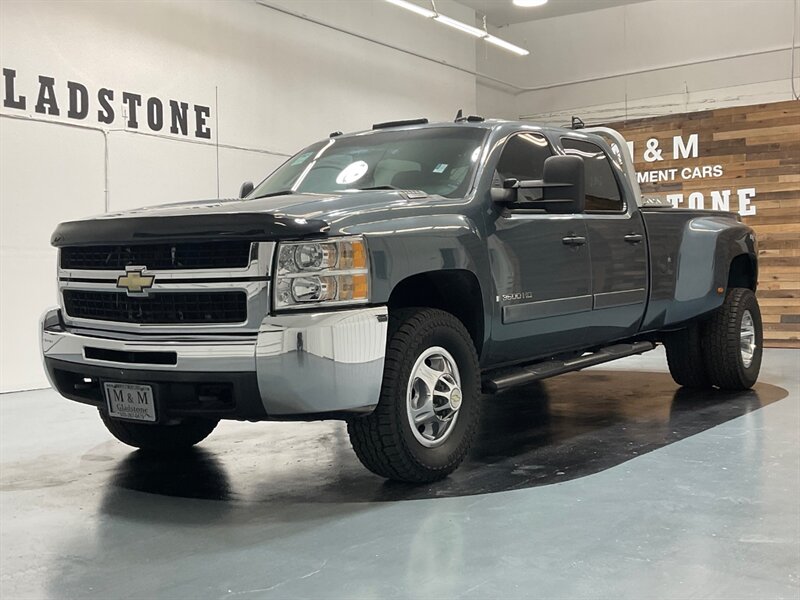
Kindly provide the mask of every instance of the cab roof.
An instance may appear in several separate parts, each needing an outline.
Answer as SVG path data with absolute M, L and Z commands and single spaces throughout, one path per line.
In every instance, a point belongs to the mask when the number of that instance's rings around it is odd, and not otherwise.
M 570 127 L 560 127 L 527 121 L 518 121 L 499 119 L 487 119 L 473 120 L 468 117 L 455 122 L 451 121 L 429 122 L 425 119 L 414 119 L 374 124 L 371 129 L 345 133 L 337 132 L 332 133 L 330 137 L 353 137 L 394 130 L 401 131 L 441 128 L 466 128 L 490 130 L 503 133 L 527 129 L 533 131 L 538 131 L 556 136 L 563 135 L 567 133 L 581 133 L 582 129 L 574 129 Z

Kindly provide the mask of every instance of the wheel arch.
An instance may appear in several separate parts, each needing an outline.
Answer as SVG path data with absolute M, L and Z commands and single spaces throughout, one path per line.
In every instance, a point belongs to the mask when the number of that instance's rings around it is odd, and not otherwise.
M 749 289 L 755 293 L 757 287 L 758 267 L 756 259 L 753 255 L 744 253 L 733 257 L 728 270 L 727 287 L 728 289 L 740 287 Z
M 347 233 L 359 233 L 365 235 L 370 258 L 370 295 L 373 303 L 387 305 L 389 309 L 414 306 L 436 308 L 449 312 L 462 322 L 473 340 L 479 358 L 490 339 L 491 314 L 493 304 L 486 281 L 491 281 L 488 253 L 481 219 L 476 207 L 471 206 L 450 214 L 437 214 L 394 217 L 390 223 L 381 221 L 361 225 Z
M 464 269 L 445 269 L 418 273 L 405 278 L 395 285 L 389 297 L 388 304 L 390 316 L 393 310 L 410 307 L 424 307 L 440 309 L 454 315 L 466 328 L 475 345 L 476 351 L 480 357 L 485 339 L 485 322 L 482 291 L 480 283 L 474 272 Z

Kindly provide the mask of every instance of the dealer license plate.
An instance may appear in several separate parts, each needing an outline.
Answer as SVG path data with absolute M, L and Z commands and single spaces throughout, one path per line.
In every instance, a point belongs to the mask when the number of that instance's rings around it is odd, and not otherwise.
M 105 382 L 104 387 L 110 417 L 151 422 L 156 421 L 155 403 L 152 387 L 147 385 Z

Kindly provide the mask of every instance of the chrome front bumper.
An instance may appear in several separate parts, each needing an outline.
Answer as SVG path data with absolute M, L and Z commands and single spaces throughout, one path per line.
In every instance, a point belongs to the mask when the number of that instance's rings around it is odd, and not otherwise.
M 243 337 L 218 335 L 168 335 L 144 336 L 126 333 L 68 328 L 64 324 L 59 309 L 48 310 L 41 319 L 41 350 L 51 384 L 62 394 L 74 397 L 53 374 L 56 365 L 66 365 L 74 374 L 85 368 L 88 376 L 112 380 L 117 379 L 161 382 L 195 380 L 214 381 L 232 374 L 253 376 L 267 418 L 370 411 L 377 404 L 382 380 L 388 319 L 386 306 L 339 311 L 271 316 L 263 320 L 257 334 Z

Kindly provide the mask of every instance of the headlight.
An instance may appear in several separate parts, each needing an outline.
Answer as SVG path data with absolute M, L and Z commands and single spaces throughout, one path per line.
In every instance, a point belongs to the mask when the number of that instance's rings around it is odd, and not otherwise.
M 369 301 L 369 284 L 367 255 L 365 243 L 362 238 L 351 237 L 317 242 L 294 242 L 280 243 L 278 247 L 275 286 L 275 308 L 296 308 L 318 303 L 363 303 Z

